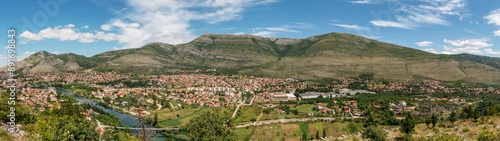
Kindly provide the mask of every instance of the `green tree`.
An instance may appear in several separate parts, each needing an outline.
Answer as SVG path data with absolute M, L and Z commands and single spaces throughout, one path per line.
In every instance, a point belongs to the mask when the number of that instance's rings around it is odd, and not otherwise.
M 192 140 L 236 140 L 234 133 L 232 132 L 233 126 L 230 121 L 231 120 L 230 115 L 226 113 L 222 114 L 217 110 L 213 110 L 203 113 L 203 114 L 192 119 L 182 129 L 184 132 L 185 130 Z
M 431 119 L 432 125 L 433 129 L 434 128 L 438 120 L 438 119 L 437 115 L 433 114 L 432 115 Z
M 125 130 L 124 128 L 125 133 L 130 133 L 131 131 L 128 125 L 125 125 Z
M 153 126 L 156 126 L 158 124 L 158 120 L 157 113 L 155 113 L 153 122 Z
M 411 113 L 409 113 L 405 116 L 407 117 L 403 120 L 402 119 L 401 126 L 401 132 L 406 134 L 409 135 L 414 131 L 414 129 L 416 122 L 415 124 L 415 119 L 413 117 Z
M 323 138 L 326 138 L 326 132 L 327 128 L 323 128 Z
M 429 128 L 429 126 L 432 122 L 432 119 L 429 117 L 428 116 L 425 120 L 425 125 L 426 123 L 427 128 Z
M 370 139 L 372 141 L 385 141 L 386 139 L 386 137 L 387 133 L 386 133 L 380 129 L 376 128 L 376 126 L 369 126 L 362 132 L 363 138 Z
M 474 121 L 478 121 L 477 120 L 479 117 L 479 111 L 477 109 L 473 109 L 472 115 L 472 119 L 473 117 Z
M 450 114 L 450 117 L 449 115 L 448 119 L 452 124 L 453 127 L 455 121 L 457 120 L 457 116 L 455 112 L 456 111 L 452 111 Z
M 321 138 L 320 137 L 319 129 L 317 129 L 316 134 L 315 138 L 316 136 L 316 140 L 317 139 Z
M 364 127 L 366 128 L 370 126 L 376 126 L 376 122 L 371 114 L 368 112 L 367 119 L 364 123 L 363 126 Z

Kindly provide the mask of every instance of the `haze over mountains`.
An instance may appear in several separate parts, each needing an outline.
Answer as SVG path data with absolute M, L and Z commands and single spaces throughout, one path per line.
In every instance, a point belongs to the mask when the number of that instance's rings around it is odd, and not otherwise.
M 172 45 L 158 42 L 147 44 L 140 48 L 111 51 L 88 57 L 71 53 L 56 55 L 44 51 L 38 52 L 16 63 L 17 69 L 26 72 L 55 72 L 78 71 L 113 71 L 143 73 L 193 72 L 198 69 L 202 70 L 216 68 L 220 71 L 231 72 L 246 75 L 260 75 L 278 77 L 291 77 L 306 80 L 315 80 L 327 77 L 345 77 L 356 76 L 363 73 L 374 73 L 376 78 L 380 78 L 392 80 L 417 79 L 430 79 L 448 81 L 464 80 L 470 82 L 477 82 L 491 84 L 500 84 L 500 58 L 485 57 L 465 54 L 455 55 L 437 55 L 419 50 L 382 42 L 359 36 L 346 33 L 332 33 L 314 36 L 303 39 L 277 38 L 267 38 L 251 35 L 236 35 L 206 33 L 186 44 Z M 2 70 L 6 70 L 5 66 Z

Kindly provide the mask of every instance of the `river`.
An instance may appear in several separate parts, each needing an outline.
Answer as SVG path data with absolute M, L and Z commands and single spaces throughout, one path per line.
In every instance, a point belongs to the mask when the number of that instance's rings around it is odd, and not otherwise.
M 99 105 L 97 105 L 97 102 L 93 101 L 92 100 L 92 104 L 101 109 L 109 113 L 110 113 L 116 117 L 118 117 L 122 122 L 124 124 L 130 127 L 134 127 L 134 126 L 139 124 L 140 122 L 141 121 L 137 118 L 128 114 L 123 114 L 118 112 L 113 109 L 103 107 Z M 64 90 L 58 89 L 58 91 L 78 101 L 78 102 L 89 101 L 89 99 L 79 96 L 72 92 Z M 169 138 L 167 137 L 169 136 L 162 135 L 164 134 L 157 133 L 157 137 L 156 137 L 155 141 L 162 141 Z

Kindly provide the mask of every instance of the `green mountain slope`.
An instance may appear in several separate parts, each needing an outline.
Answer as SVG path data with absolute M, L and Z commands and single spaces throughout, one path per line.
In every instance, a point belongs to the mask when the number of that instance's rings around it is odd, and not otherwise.
M 105 52 L 91 57 L 86 57 L 74 54 L 67 54 L 55 55 L 45 52 L 39 52 L 19 62 L 19 67 L 26 72 L 55 72 L 84 70 L 103 71 L 113 71 L 143 73 L 190 72 L 212 68 L 217 68 L 224 73 L 231 72 L 246 75 L 256 75 L 278 77 L 292 77 L 307 80 L 315 80 L 327 77 L 350 77 L 369 72 L 374 73 L 377 78 L 397 80 L 412 79 L 430 79 L 448 81 L 463 81 L 493 84 L 500 84 L 500 70 L 489 63 L 478 63 L 459 58 L 459 56 L 437 55 L 419 50 L 382 42 L 355 35 L 344 33 L 332 33 L 314 36 L 305 39 L 275 38 L 265 38 L 260 36 L 219 34 L 207 33 L 186 44 L 172 45 L 161 43 L 151 43 L 139 48 Z
M 492 57 L 483 56 L 468 54 L 457 54 L 455 55 L 451 55 L 453 56 L 464 59 L 470 61 L 479 63 L 487 65 L 495 68 L 500 69 L 500 58 Z

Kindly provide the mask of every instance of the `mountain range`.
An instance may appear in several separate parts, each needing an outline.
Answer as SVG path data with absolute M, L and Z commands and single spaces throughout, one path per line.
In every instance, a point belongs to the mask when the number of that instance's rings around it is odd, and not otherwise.
M 104 52 L 90 57 L 69 53 L 57 55 L 42 51 L 36 53 L 22 60 L 17 62 L 16 66 L 19 71 L 26 72 L 39 72 L 98 71 L 116 71 L 126 73 L 187 73 L 214 69 L 223 74 L 236 74 L 281 77 L 290 77 L 305 80 L 318 80 L 323 78 L 340 77 L 351 77 L 366 73 L 374 73 L 376 78 L 391 80 L 420 79 L 426 79 L 448 81 L 462 81 L 489 84 L 500 84 L 500 58 L 489 57 L 466 54 L 452 55 L 438 55 L 419 50 L 374 40 L 360 36 L 346 33 L 331 33 L 318 35 L 303 39 L 281 38 L 268 38 L 251 35 L 238 35 L 205 33 L 189 43 L 176 45 L 156 42 L 147 44 L 139 48 Z M 6 67 L 0 69 L 5 71 Z

